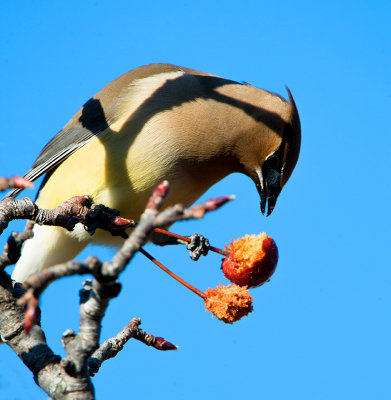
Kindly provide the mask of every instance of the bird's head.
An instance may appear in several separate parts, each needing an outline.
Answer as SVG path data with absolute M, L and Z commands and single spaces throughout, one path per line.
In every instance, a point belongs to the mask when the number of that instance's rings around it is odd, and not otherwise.
M 262 127 L 262 132 L 254 132 L 251 136 L 252 143 L 247 143 L 247 150 L 243 149 L 246 153 L 242 161 L 243 172 L 249 176 L 255 183 L 260 196 L 260 208 L 263 215 L 269 216 L 274 209 L 279 195 L 283 187 L 291 175 L 299 157 L 301 140 L 301 132 L 300 121 L 296 106 L 292 96 L 287 87 L 290 103 L 285 105 L 289 107 L 288 115 L 284 115 L 282 111 L 280 115 L 276 113 L 276 119 L 280 122 Z

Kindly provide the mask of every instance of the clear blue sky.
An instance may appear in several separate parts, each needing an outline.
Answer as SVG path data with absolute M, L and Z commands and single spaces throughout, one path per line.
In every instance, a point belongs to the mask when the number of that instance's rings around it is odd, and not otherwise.
M 104 320 L 103 339 L 113 336 L 133 317 L 141 317 L 143 328 L 180 346 L 178 352 L 159 352 L 132 341 L 119 356 L 105 364 L 94 381 L 99 399 L 136 397 L 185 400 L 221 398 L 279 399 L 391 399 L 390 339 L 391 335 L 390 191 L 391 28 L 391 6 L 389 1 L 243 1 L 164 1 L 70 1 L 4 2 L 0 5 L 0 40 L 1 175 L 25 174 L 42 147 L 92 95 L 117 76 L 137 66 L 153 62 L 166 62 L 202 70 L 286 95 L 284 84 L 289 86 L 295 98 L 302 121 L 302 151 L 296 170 L 282 193 L 274 213 L 267 219 L 260 214 L 258 196 L 251 180 L 235 174 L 212 188 L 203 198 L 234 193 L 238 200 L 201 221 L 177 224 L 174 230 L 182 234 L 204 233 L 217 247 L 247 233 L 266 232 L 274 237 L 280 249 L 280 262 L 271 282 L 253 291 L 255 312 L 233 326 L 225 325 L 203 310 L 203 302 L 138 255 L 121 278 L 123 289 L 120 297 L 113 301 Z M 63 355 L 60 338 L 66 328 L 78 329 L 77 306 L 81 277 L 57 282 L 42 296 L 43 325 L 53 350 Z M 220 273 L 220 257 L 213 254 L 195 264 L 189 260 L 183 248 L 155 249 L 149 244 L 148 249 L 173 270 L 202 290 L 227 282 Z M 45 394 L 36 387 L 30 374 L 6 346 L 0 348 L 0 399 L 46 399 Z M 107 260 L 112 253 L 107 249 L 90 248 L 80 258 L 93 254 Z M 14 223 L 13 230 L 22 226 Z

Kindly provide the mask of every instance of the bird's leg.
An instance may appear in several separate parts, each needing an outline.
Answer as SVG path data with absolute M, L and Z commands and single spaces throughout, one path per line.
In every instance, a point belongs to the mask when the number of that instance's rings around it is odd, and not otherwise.
M 201 255 L 207 255 L 209 250 L 210 246 L 209 240 L 202 235 L 194 234 L 188 237 L 187 237 L 189 241 L 182 240 L 178 238 L 174 237 L 168 236 L 159 232 L 153 232 L 151 239 L 154 244 L 162 246 L 176 244 L 186 244 L 186 246 L 189 251 L 190 256 L 192 260 L 197 261 Z

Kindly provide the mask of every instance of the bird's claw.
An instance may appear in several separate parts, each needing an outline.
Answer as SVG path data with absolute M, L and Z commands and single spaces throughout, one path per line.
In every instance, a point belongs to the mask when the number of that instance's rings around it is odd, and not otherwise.
M 203 236 L 198 234 L 194 234 L 188 237 L 192 241 L 186 245 L 188 246 L 186 246 L 189 251 L 190 256 L 192 260 L 197 261 L 200 257 L 202 255 L 206 256 L 208 253 L 210 246 L 209 240 Z

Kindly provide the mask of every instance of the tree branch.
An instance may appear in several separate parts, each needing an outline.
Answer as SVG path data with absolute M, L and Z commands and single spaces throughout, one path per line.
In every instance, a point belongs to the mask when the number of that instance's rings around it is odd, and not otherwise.
M 179 204 L 158 213 L 169 190 L 169 182 L 163 182 L 154 190 L 140 221 L 110 262 L 103 262 L 91 256 L 84 262 L 72 261 L 50 267 L 28 278 L 23 286 L 13 283 L 3 267 L 16 261 L 19 257 L 21 243 L 31 234 L 31 227 L 20 235 L 14 233 L 8 241 L 3 253 L 0 257 L 0 332 L 2 340 L 11 347 L 33 373 L 35 381 L 52 399 L 76 399 L 87 400 L 94 398 L 94 389 L 89 377 L 98 371 L 103 361 L 115 356 L 132 337 L 159 350 L 174 350 L 176 346 L 162 338 L 153 336 L 138 328 L 140 320 L 135 318 L 114 338 L 108 340 L 99 347 L 102 320 L 110 300 L 119 294 L 121 286 L 117 279 L 136 253 L 148 240 L 154 228 L 161 228 L 180 220 L 202 218 L 204 213 L 218 208 L 231 198 L 227 197 L 212 200 L 187 210 Z M 120 218 L 117 211 L 101 206 L 93 205 L 89 196 L 77 196 L 63 203 L 54 210 L 41 210 L 32 200 L 25 198 L 20 200 L 6 199 L 0 202 L 0 233 L 6 228 L 11 220 L 25 218 L 40 224 L 61 226 L 69 230 L 73 229 L 76 223 L 82 222 L 91 234 L 98 228 L 105 229 L 116 235 L 127 237 L 126 228 L 136 225 L 132 221 Z M 85 281 L 80 294 L 80 305 L 79 309 L 80 321 L 78 335 L 72 329 L 65 332 L 62 339 L 66 352 L 66 357 L 62 360 L 48 347 L 44 334 L 40 326 L 40 311 L 38 307 L 38 300 L 43 291 L 54 281 L 66 276 L 91 274 L 94 279 Z
M 106 340 L 92 355 L 88 364 L 90 376 L 94 376 L 99 370 L 103 362 L 111 358 L 114 358 L 123 348 L 126 343 L 132 338 L 136 339 L 149 346 L 151 346 L 158 350 L 166 351 L 171 350 L 177 350 L 178 347 L 160 337 L 156 337 L 138 328 L 141 323 L 141 320 L 137 318 L 133 318 L 129 324 L 122 329 L 115 337 Z

